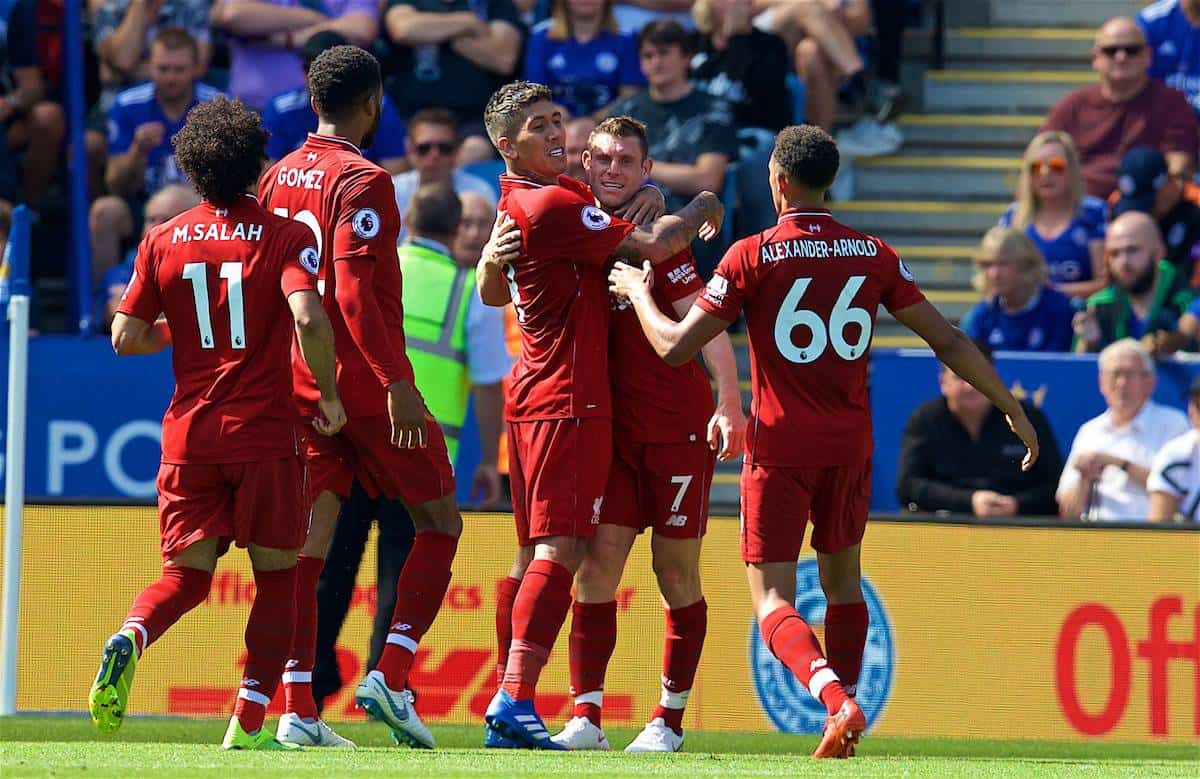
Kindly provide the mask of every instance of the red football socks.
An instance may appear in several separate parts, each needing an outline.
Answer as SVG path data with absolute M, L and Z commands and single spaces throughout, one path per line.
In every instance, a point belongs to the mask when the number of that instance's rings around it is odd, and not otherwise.
M 865 602 L 856 603 L 830 604 L 827 608 L 825 620 L 825 642 L 829 665 L 839 677 L 848 695 L 855 695 L 861 668 L 869 624 L 869 613 Z
M 499 582 L 497 586 L 496 597 L 496 608 L 495 625 L 497 641 L 496 685 L 502 684 L 512 637 L 512 617 L 514 605 L 522 580 L 509 576 Z
M 574 697 L 573 717 L 587 717 L 597 727 L 601 726 L 601 712 L 605 672 L 616 645 L 617 635 L 617 605 L 615 600 L 602 603 L 584 603 L 576 601 L 572 608 L 572 623 L 569 638 L 569 658 L 571 693 Z
M 813 696 L 824 703 L 830 715 L 834 715 L 848 697 L 837 675 L 830 667 L 812 630 L 791 605 L 780 607 L 770 613 L 760 622 L 760 632 L 768 648 L 809 690 Z
M 512 640 L 502 686 L 505 691 L 516 700 L 532 700 L 539 677 L 572 602 L 571 588 L 574 577 L 569 570 L 558 563 L 547 559 L 535 559 L 527 568 L 514 604 L 512 623 Z
M 397 598 L 386 643 L 376 668 L 383 673 L 387 686 L 394 691 L 406 688 L 408 675 L 420 640 L 431 626 L 439 611 L 451 578 L 451 567 L 459 540 L 456 536 L 433 531 L 422 531 L 417 534 L 412 548 L 397 583 Z
M 247 657 L 233 715 L 247 734 L 254 733 L 262 727 L 266 709 L 275 693 L 292 645 L 296 612 L 296 566 L 284 570 L 254 571 L 256 593 L 245 632 Z
M 129 629 L 133 631 L 139 655 L 185 614 L 203 602 L 207 597 L 212 580 L 212 574 L 199 569 L 164 564 L 160 579 L 143 589 L 130 608 L 121 629 Z
M 296 569 L 295 608 L 295 629 L 291 654 L 282 677 L 285 692 L 286 710 L 305 719 L 314 719 L 319 716 L 312 692 L 312 673 L 315 663 L 317 624 L 316 588 L 324 565 L 324 559 L 301 554 L 298 558 Z
M 662 718 L 667 726 L 681 736 L 683 714 L 696 674 L 706 634 L 707 624 L 707 602 L 703 599 L 683 608 L 664 610 L 666 627 L 664 645 L 662 691 L 660 700 L 650 718 Z

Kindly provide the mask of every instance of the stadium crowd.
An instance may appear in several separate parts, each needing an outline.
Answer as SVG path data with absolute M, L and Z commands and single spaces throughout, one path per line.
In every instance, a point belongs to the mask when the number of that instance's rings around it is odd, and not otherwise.
M 347 41 L 373 50 L 383 65 L 385 98 L 380 130 L 366 155 L 391 172 L 401 215 L 424 185 L 447 184 L 463 199 L 463 226 L 489 220 L 499 196 L 495 175 L 500 169 L 482 123 L 483 107 L 497 86 L 518 77 L 546 83 L 570 116 L 567 151 L 575 160 L 596 120 L 625 113 L 646 122 L 654 166 L 648 179 L 661 190 L 671 211 L 704 189 L 720 193 L 736 211 L 721 242 L 696 246 L 698 265 L 707 276 L 730 241 L 774 222 L 764 176 L 775 132 L 801 120 L 835 130 L 845 157 L 891 153 L 903 142 L 892 120 L 904 102 L 898 73 L 903 29 L 918 3 L 894 0 L 450 0 L 89 0 L 87 157 L 92 279 L 97 315 L 109 322 L 132 270 L 137 242 L 146 230 L 196 203 L 170 145 L 191 108 L 222 93 L 241 99 L 264 116 L 272 162 L 298 147 L 317 124 L 304 83 L 305 67 L 322 51 Z M 1099 352 L 1100 386 L 1110 412 L 1081 429 L 1062 466 L 1052 444 L 1029 485 L 999 485 L 988 479 L 991 452 L 955 458 L 948 474 L 922 458 L 923 445 L 951 436 L 967 449 L 989 446 L 996 415 L 948 370 L 940 380 L 944 397 L 913 415 L 903 453 L 898 495 L 911 509 L 971 512 L 981 517 L 1039 513 L 1140 520 L 1162 512 L 1154 457 L 1165 442 L 1138 439 L 1150 413 L 1155 359 L 1200 348 L 1200 185 L 1196 184 L 1200 105 L 1200 0 L 1162 0 L 1098 27 L 1091 56 L 1099 80 L 1058 100 L 1026 148 L 1012 204 L 978 243 L 973 284 L 983 298 L 960 323 L 967 334 L 996 351 Z M 27 202 L 38 214 L 34 277 L 62 279 L 66 219 L 61 0 L 0 0 L 0 119 L 6 131 L 0 161 L 0 243 L 13 203 Z M 449 253 L 469 266 L 487 231 Z M 1176 501 L 1179 512 L 1194 520 L 1194 501 Z M 480 339 L 500 350 L 501 336 L 494 332 Z M 1191 435 L 1180 414 L 1169 429 Z

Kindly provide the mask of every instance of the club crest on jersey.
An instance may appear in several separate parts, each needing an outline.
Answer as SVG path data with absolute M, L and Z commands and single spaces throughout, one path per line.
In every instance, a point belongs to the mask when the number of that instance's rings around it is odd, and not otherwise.
M 904 279 L 910 282 L 915 282 L 915 277 L 905 263 L 902 258 L 898 258 L 899 273 Z
M 586 205 L 581 212 L 581 221 L 586 228 L 593 231 L 599 231 L 608 227 L 611 223 L 611 217 L 601 209 L 591 205 Z
M 369 240 L 378 235 L 381 226 L 379 214 L 373 209 L 369 208 L 363 208 L 356 211 L 352 218 L 352 226 L 356 235 L 365 240 Z
M 320 262 L 319 255 L 315 247 L 310 246 L 305 248 L 300 252 L 299 259 L 301 266 L 314 275 L 318 273 Z

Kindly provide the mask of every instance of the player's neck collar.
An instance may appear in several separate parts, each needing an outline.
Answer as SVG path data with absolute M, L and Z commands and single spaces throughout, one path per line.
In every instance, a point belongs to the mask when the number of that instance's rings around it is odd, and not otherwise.
M 830 210 L 826 209 L 808 207 L 800 208 L 794 208 L 786 209 L 779 214 L 778 223 L 782 223 L 786 220 L 793 218 L 818 218 L 820 217 L 831 218 Z
M 527 177 L 505 173 L 500 175 L 500 179 L 502 183 L 507 183 L 512 186 L 516 186 L 524 188 L 540 188 L 548 185 L 534 180 Z
M 321 142 L 342 144 L 361 156 L 362 153 L 361 149 L 347 139 L 341 137 L 321 134 L 310 132 L 308 136 L 310 140 L 315 140 Z

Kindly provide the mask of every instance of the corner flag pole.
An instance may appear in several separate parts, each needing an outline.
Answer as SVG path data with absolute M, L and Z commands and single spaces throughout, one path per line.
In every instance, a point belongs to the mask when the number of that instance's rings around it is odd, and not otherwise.
M 14 715 L 16 708 L 16 683 L 24 501 L 29 311 L 30 307 L 29 270 L 30 237 L 32 213 L 27 206 L 21 205 L 14 209 L 4 263 L 7 274 L 0 289 L 0 299 L 7 297 L 9 328 L 8 392 L 5 461 L 5 532 L 2 631 L 3 656 L 0 665 L 0 716 Z

